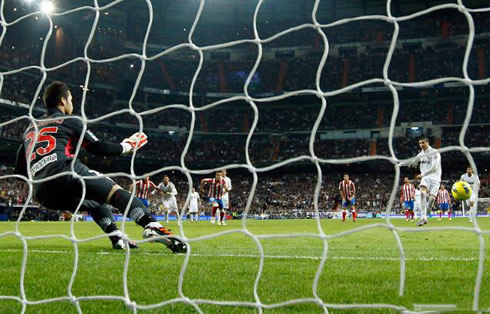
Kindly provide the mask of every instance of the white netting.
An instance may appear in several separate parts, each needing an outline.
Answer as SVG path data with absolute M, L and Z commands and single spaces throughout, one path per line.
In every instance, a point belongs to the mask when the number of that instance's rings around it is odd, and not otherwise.
M 0 87 L 5 75 L 32 69 L 39 69 L 43 74 L 30 107 L 29 117 L 23 116 L 0 124 L 0 127 L 25 118 L 35 121 L 33 114 L 34 105 L 47 78 L 47 73 L 78 61 L 86 62 L 87 72 L 84 86 L 89 86 L 91 63 L 105 63 L 135 56 L 141 60 L 141 67 L 129 101 L 129 107 L 95 119 L 87 119 L 85 112 L 86 89 L 84 89 L 81 105 L 85 134 L 87 125 L 122 113 L 129 113 L 137 118 L 140 131 L 143 130 L 143 116 L 176 107 L 191 113 L 191 124 L 186 144 L 180 159 L 181 167 L 165 167 L 147 175 L 152 175 L 163 171 L 178 170 L 185 174 L 189 183 L 189 190 L 184 209 L 189 204 L 192 185 L 192 174 L 205 174 L 219 169 L 195 170 L 188 169 L 184 161 L 193 136 L 196 112 L 204 111 L 222 104 L 238 100 L 246 101 L 254 111 L 254 119 L 246 141 L 246 164 L 229 164 L 226 169 L 247 168 L 253 175 L 253 183 L 246 207 L 241 230 L 234 230 L 196 238 L 187 238 L 183 224 L 180 225 L 180 235 L 189 245 L 189 251 L 185 257 L 179 278 L 178 291 L 180 297 L 151 305 L 141 305 L 131 300 L 128 288 L 128 268 L 131 252 L 126 250 L 123 282 L 124 296 L 74 296 L 72 290 L 78 267 L 78 243 L 100 238 L 106 235 L 81 240 L 76 238 L 74 231 L 74 219 L 71 223 L 71 237 L 61 235 L 26 237 L 19 232 L 19 223 L 32 195 L 32 177 L 14 176 L 29 183 L 29 195 L 16 225 L 16 231 L 3 233 L 0 237 L 15 235 L 23 244 L 23 256 L 20 280 L 20 297 L 0 295 L 0 299 L 14 300 L 21 303 L 23 313 L 27 305 L 40 304 L 65 300 L 73 302 L 81 313 L 80 301 L 93 300 L 123 300 L 135 313 L 139 309 L 152 309 L 179 302 L 191 305 L 200 313 L 202 304 L 255 307 L 258 311 L 301 303 L 317 303 L 326 313 L 329 309 L 370 308 L 409 311 L 405 307 L 394 304 L 331 304 L 319 297 L 317 288 L 327 257 L 329 240 L 369 229 L 380 228 L 391 230 L 399 248 L 400 274 L 399 295 L 403 296 L 405 285 L 405 252 L 398 232 L 421 232 L 447 230 L 457 230 L 475 233 L 479 237 L 480 247 L 472 310 L 478 311 L 484 261 L 484 234 L 489 235 L 489 231 L 481 231 L 476 218 L 472 227 L 450 227 L 438 228 L 430 227 L 421 229 L 395 227 L 390 220 L 390 214 L 400 179 L 400 167 L 411 164 L 415 159 L 401 160 L 396 157 L 393 147 L 393 136 L 399 105 L 397 86 L 412 87 L 424 87 L 447 82 L 457 82 L 465 85 L 470 90 L 467 112 L 459 138 L 459 146 L 444 147 L 440 152 L 459 151 L 466 156 L 473 169 L 477 169 L 471 153 L 490 151 L 488 147 L 467 148 L 464 139 L 472 113 L 475 93 L 474 86 L 488 84 L 490 79 L 478 80 L 470 79 L 467 68 L 475 34 L 472 12 L 489 12 L 490 7 L 482 9 L 467 9 L 461 0 L 456 3 L 439 5 L 407 16 L 394 17 L 391 12 L 391 0 L 386 1 L 386 15 L 361 16 L 339 20 L 325 25 L 318 23 L 317 14 L 320 0 L 316 0 L 312 12 L 312 24 L 303 24 L 286 30 L 266 39 L 261 39 L 257 29 L 257 19 L 263 0 L 258 0 L 253 19 L 254 39 L 240 40 L 217 45 L 198 47 L 193 42 L 193 35 L 204 7 L 205 0 L 200 0 L 200 5 L 188 37 L 188 43 L 177 45 L 151 57 L 146 56 L 147 44 L 153 20 L 153 10 L 151 0 L 146 0 L 149 14 L 149 19 L 143 44 L 142 54 L 127 54 L 104 60 L 96 60 L 88 58 L 88 50 L 94 36 L 101 12 L 124 1 L 118 0 L 102 7 L 94 0 L 94 4 L 51 15 L 59 16 L 83 10 L 95 11 L 95 18 L 84 51 L 84 57 L 75 59 L 51 68 L 45 67 L 45 55 L 48 42 L 52 35 L 53 23 L 51 16 L 47 16 L 50 26 L 42 49 L 40 66 L 31 66 L 0 73 Z M 396 174 L 387 209 L 386 222 L 373 224 L 332 235 L 325 234 L 320 223 L 320 216 L 316 215 L 318 234 L 255 235 L 247 229 L 246 218 L 254 197 L 258 179 L 257 174 L 279 168 L 295 162 L 309 160 L 316 166 L 318 177 L 314 194 L 314 209 L 318 214 L 318 201 L 322 180 L 321 163 L 343 164 L 373 160 L 386 160 L 394 165 Z M 389 132 L 389 149 L 391 157 L 375 156 L 344 159 L 323 159 L 316 156 L 314 150 L 315 137 L 327 105 L 327 97 L 349 92 L 356 88 L 375 83 L 381 83 L 388 87 L 393 97 L 393 110 Z M 399 23 L 442 9 L 456 9 L 466 16 L 469 30 L 463 65 L 464 78 L 449 77 L 414 83 L 403 83 L 392 81 L 388 76 L 388 70 L 397 42 L 399 31 Z M 223 301 L 192 299 L 185 295 L 182 288 L 185 274 L 192 251 L 192 243 L 218 237 L 238 231 L 249 237 L 256 243 L 261 258 L 254 286 L 255 302 Z M 329 41 L 323 29 L 358 20 L 380 20 L 393 24 L 394 32 L 383 69 L 383 77 L 364 81 L 334 91 L 324 92 L 320 86 L 321 73 L 329 54 Z M 257 168 L 252 163 L 248 152 L 252 136 L 257 125 L 259 112 L 255 102 L 269 102 L 287 98 L 298 94 L 314 95 L 321 99 L 322 106 L 311 133 L 309 144 L 310 154 L 290 159 L 267 167 Z M 285 35 L 306 28 L 315 29 L 321 37 L 325 47 L 316 75 L 316 89 L 296 91 L 273 97 L 257 98 L 250 96 L 248 87 L 262 59 L 262 45 Z M 297 237 L 317 237 L 323 241 L 323 252 L 312 287 L 314 298 L 294 299 L 282 303 L 270 304 L 263 303 L 258 292 L 258 287 L 266 257 L 260 240 L 264 239 Z M 144 73 L 146 62 L 186 47 L 196 51 L 199 56 L 199 65 L 193 77 L 189 92 L 189 105 L 170 105 L 138 113 L 134 110 L 132 105 Z M 204 60 L 203 51 L 235 46 L 244 43 L 254 43 L 258 49 L 256 62 L 244 85 L 244 95 L 223 99 L 199 108 L 194 107 L 192 94 Z M 62 238 L 72 242 L 75 254 L 74 267 L 66 297 L 29 301 L 26 296 L 24 282 L 28 251 L 28 239 Z M 42 12 L 34 12 L 8 23 L 3 14 L 6 1 L 2 0 L 0 9 L 3 32 L 0 38 L 0 45 L 9 27 L 28 17 Z M 126 176 L 134 182 L 139 178 L 134 171 L 134 153 L 131 162 L 131 173 L 113 173 L 109 176 Z M 81 145 L 80 140 L 75 157 L 79 153 Z M 125 231 L 125 218 L 121 230 Z

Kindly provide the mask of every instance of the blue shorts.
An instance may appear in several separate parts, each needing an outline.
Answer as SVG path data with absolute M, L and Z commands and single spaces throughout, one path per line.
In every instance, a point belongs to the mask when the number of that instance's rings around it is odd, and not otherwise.
M 441 210 L 449 210 L 449 204 L 447 203 L 443 203 L 439 204 L 440 211 Z
M 406 209 L 413 210 L 414 208 L 414 201 L 412 200 L 410 201 L 405 201 L 404 204 L 404 208 Z
M 350 206 L 355 206 L 356 202 L 356 198 L 354 197 L 350 200 L 345 200 L 343 203 L 343 208 L 346 208 Z
M 204 197 L 202 198 L 210 204 L 213 204 L 211 203 L 216 202 L 218 205 L 221 210 L 222 208 L 223 210 L 224 206 L 222 199 L 217 199 L 209 197 Z
M 144 205 L 148 208 L 149 206 L 149 201 L 147 199 L 141 198 L 138 197 L 138 199 L 142 201 Z

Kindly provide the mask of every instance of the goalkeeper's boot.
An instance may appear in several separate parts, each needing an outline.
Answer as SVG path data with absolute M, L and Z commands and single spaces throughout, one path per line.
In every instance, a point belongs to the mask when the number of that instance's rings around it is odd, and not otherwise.
M 146 226 L 143 232 L 143 238 L 154 238 L 153 242 L 158 242 L 164 244 L 168 248 L 174 253 L 187 253 L 187 246 L 185 243 L 174 236 L 169 229 L 162 227 L 159 223 L 158 225 L 151 223 Z
M 129 247 L 130 249 L 134 249 L 138 248 L 138 245 L 134 242 L 132 241 L 124 242 L 121 237 L 117 236 L 111 236 L 110 239 L 111 240 L 113 249 L 120 250 L 125 249 Z

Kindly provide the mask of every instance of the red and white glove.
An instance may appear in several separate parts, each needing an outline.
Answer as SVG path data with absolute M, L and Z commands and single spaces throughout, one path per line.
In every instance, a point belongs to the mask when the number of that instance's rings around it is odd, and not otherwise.
M 122 141 L 121 146 L 123 147 L 123 151 L 122 154 L 127 154 L 139 149 L 145 145 L 146 145 L 148 141 L 147 136 L 144 132 L 135 132 L 131 137 L 127 138 Z

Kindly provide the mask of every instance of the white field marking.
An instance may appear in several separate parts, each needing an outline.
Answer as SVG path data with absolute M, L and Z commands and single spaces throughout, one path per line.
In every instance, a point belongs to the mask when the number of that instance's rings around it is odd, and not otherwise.
M 416 311 L 438 311 L 436 312 L 442 311 L 455 310 L 457 309 L 457 305 L 453 304 L 413 304 L 415 312 Z
M 398 261 L 401 259 L 397 257 L 379 257 L 357 256 L 331 256 L 326 258 L 329 260 L 366 260 L 389 261 Z M 420 257 L 416 258 L 404 258 L 408 261 L 461 261 L 465 262 L 474 261 L 478 261 L 479 257 L 471 257 L 467 258 L 459 257 L 443 257 L 439 258 L 433 257 Z M 243 258 L 260 258 L 261 256 L 257 254 L 209 254 L 191 253 L 190 257 L 220 257 Z M 321 256 L 307 256 L 285 255 L 264 255 L 264 258 L 271 259 L 289 259 L 312 260 L 321 260 Z M 64 250 L 29 250 L 29 253 L 65 254 L 74 254 L 74 251 Z M 146 252 L 133 252 L 135 256 L 143 255 L 152 256 L 160 256 L 169 255 L 172 253 Z M 115 251 L 112 252 L 108 251 L 92 252 L 80 252 L 83 253 L 94 253 L 98 255 L 122 255 L 121 252 Z M 1 250 L 0 248 L 0 252 L 24 252 L 20 249 L 11 249 Z M 185 256 L 185 254 L 176 254 L 180 256 Z M 487 259 L 490 257 L 484 257 Z

